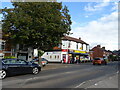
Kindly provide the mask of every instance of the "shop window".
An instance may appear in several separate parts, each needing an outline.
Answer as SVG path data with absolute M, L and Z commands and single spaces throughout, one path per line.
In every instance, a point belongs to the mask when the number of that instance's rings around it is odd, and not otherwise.
M 66 54 L 63 54 L 63 58 L 66 58 Z

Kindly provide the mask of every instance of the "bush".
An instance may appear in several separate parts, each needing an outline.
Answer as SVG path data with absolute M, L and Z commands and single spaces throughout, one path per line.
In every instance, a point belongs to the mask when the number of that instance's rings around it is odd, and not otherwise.
M 17 57 L 11 56 L 5 56 L 4 59 L 15 58 Z

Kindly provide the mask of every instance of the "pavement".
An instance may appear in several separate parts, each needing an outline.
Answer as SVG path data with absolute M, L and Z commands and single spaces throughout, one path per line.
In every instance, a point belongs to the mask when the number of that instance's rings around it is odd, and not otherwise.
M 87 88 L 118 88 L 118 74 L 116 74 L 114 75 L 109 77 L 98 82 L 93 85 L 92 85 Z

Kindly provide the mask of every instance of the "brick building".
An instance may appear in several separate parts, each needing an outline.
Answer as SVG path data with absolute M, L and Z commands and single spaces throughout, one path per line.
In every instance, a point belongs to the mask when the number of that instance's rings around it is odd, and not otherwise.
M 95 47 L 91 49 L 90 54 L 91 59 L 93 59 L 97 57 L 104 58 L 108 58 L 109 55 L 112 54 L 110 51 L 105 49 L 105 47 L 100 47 L 102 46 L 99 45 L 95 46 Z
M 10 42 L 6 42 L 7 39 L 4 37 L 3 38 L 2 26 L 2 22 L 0 20 L 0 58 L 3 58 L 5 56 L 11 56 L 12 54 L 11 49 L 12 51 L 11 46 Z
M 93 54 L 93 58 L 97 57 L 101 57 L 102 59 L 104 52 L 103 51 L 103 47 L 102 49 L 100 45 L 98 45 L 96 46 L 93 48 L 92 47 Z

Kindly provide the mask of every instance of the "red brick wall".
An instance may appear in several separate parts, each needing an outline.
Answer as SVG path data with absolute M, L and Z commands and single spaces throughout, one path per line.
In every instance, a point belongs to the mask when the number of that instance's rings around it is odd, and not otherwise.
M 11 56 L 11 53 L 5 53 L 4 57 L 5 56 Z
M 5 51 L 11 51 L 11 44 L 7 43 L 6 43 L 5 47 Z
M 8 42 L 6 42 L 5 46 L 5 50 L 3 51 L 5 51 L 8 52 L 6 51 L 11 52 L 11 44 Z M 5 55 L 3 56 L 11 56 L 11 53 L 4 53 Z
M 93 61 L 93 52 L 89 52 L 90 57 Z
M 1 51 L 0 49 L 0 53 L 3 53 L 2 49 Z
M 91 50 L 93 50 L 93 58 L 98 57 L 104 58 L 103 57 L 103 50 L 99 47 L 95 47 Z

